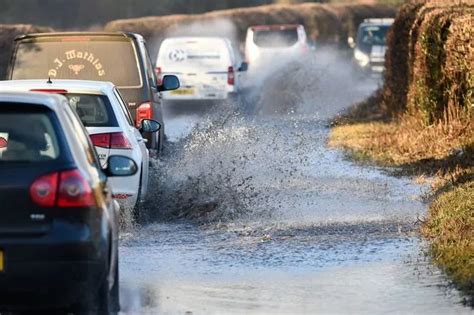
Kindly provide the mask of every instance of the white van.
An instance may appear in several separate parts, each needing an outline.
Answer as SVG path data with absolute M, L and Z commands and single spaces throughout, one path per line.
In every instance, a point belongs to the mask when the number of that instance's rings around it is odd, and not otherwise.
M 230 40 L 218 37 L 176 37 L 165 39 L 162 43 L 158 55 L 156 65 L 156 71 L 158 80 L 165 75 L 170 74 L 178 76 L 181 86 L 179 89 L 163 95 L 163 99 L 170 100 L 222 100 L 226 99 L 230 96 L 239 92 L 241 77 L 240 72 L 247 70 L 246 63 L 242 63 Z
M 310 50 L 306 33 L 303 25 L 297 24 L 278 24 L 276 25 L 257 25 L 249 27 L 246 34 L 245 51 L 246 60 L 252 69 L 256 67 L 264 65 L 267 63 L 273 63 L 294 58 L 309 52 Z

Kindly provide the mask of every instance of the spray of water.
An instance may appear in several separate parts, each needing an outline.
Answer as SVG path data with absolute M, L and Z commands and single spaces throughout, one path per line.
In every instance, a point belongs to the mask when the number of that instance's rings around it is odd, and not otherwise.
M 324 155 L 325 121 L 354 99 L 354 94 L 365 94 L 354 90 L 354 80 L 347 62 L 334 52 L 322 51 L 302 60 L 289 59 L 270 68 L 264 68 L 249 75 L 244 97 L 238 102 L 225 102 L 218 104 L 185 136 L 173 143 L 164 157 L 154 162 L 150 196 L 146 206 L 147 220 L 186 218 L 206 222 L 234 222 L 238 220 L 256 221 L 274 219 L 298 208 L 311 207 L 313 196 L 311 187 L 301 187 L 307 185 L 312 185 L 311 181 L 306 181 L 308 169 L 315 168 L 315 159 L 327 159 Z M 287 191 L 296 188 L 290 197 Z

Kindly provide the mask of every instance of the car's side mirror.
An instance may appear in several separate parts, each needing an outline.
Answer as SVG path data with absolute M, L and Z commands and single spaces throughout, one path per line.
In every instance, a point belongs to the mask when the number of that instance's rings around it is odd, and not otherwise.
M 107 164 L 107 168 L 103 170 L 107 176 L 113 177 L 132 176 L 136 174 L 138 170 L 137 164 L 131 159 L 127 157 L 118 155 L 113 155 L 108 158 Z
M 240 72 L 244 72 L 248 70 L 248 63 L 246 62 L 242 62 L 241 65 L 238 70 Z
M 353 37 L 348 37 L 347 42 L 349 47 L 351 48 L 355 48 L 356 44 L 355 45 L 355 41 Z
M 165 91 L 169 91 L 178 89 L 180 87 L 180 83 L 178 77 L 174 75 L 164 75 L 162 79 L 161 85 L 158 85 L 157 87 L 158 91 L 162 92 Z
M 149 133 L 153 133 L 157 132 L 161 129 L 161 125 L 158 121 L 149 119 L 144 119 L 141 121 L 140 132 Z

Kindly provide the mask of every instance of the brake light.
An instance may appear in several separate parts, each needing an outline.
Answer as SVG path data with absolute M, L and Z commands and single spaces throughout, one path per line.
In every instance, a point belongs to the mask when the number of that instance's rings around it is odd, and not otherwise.
M 60 177 L 60 183 L 58 193 L 58 197 L 57 206 L 65 208 L 74 207 L 88 207 L 97 205 L 95 197 L 92 190 L 90 186 L 79 171 L 80 170 L 75 169 L 61 172 Z
M 29 91 L 34 92 L 41 92 L 57 94 L 67 94 L 68 92 L 67 90 L 63 89 L 32 89 Z
M 93 191 L 78 169 L 76 169 L 48 174 L 40 177 L 33 182 L 30 187 L 30 195 L 33 202 L 42 207 L 52 207 L 56 206 L 61 208 L 97 206 L 97 204 Z
M 136 127 L 139 128 L 140 128 L 142 120 L 145 119 L 152 119 L 153 115 L 153 113 L 151 103 L 147 102 L 143 103 L 136 109 Z
M 157 67 L 155 68 L 156 80 L 156 84 L 159 86 L 163 85 L 162 84 L 162 71 L 161 67 Z
M 58 186 L 58 179 L 59 173 L 53 173 L 46 175 L 42 176 L 35 180 L 31 185 L 29 190 L 32 201 L 38 205 L 44 207 L 52 207 L 55 205 Z
M 94 134 L 90 135 L 90 138 L 94 146 L 105 148 L 110 148 L 110 134 L 106 133 L 102 134 Z
M 1 137 L 0 138 L 0 149 L 6 148 L 8 146 L 8 142 L 5 138 Z
M 228 77 L 227 81 L 229 85 L 234 85 L 235 83 L 235 76 L 234 69 L 231 65 L 229 68 L 228 66 Z
M 131 145 L 124 133 L 120 132 L 110 133 L 94 134 L 90 135 L 91 140 L 94 146 L 110 149 L 132 149 Z
M 121 132 L 117 132 L 119 133 L 111 133 L 110 136 L 111 136 L 110 143 L 110 148 L 113 149 L 132 149 L 131 145 L 129 141 L 126 136 Z

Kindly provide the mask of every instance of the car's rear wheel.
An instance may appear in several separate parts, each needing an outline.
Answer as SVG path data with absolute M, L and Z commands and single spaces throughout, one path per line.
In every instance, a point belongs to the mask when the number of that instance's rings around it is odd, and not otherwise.
M 139 186 L 137 194 L 137 199 L 135 204 L 133 208 L 133 214 L 132 212 L 134 222 L 139 224 L 141 215 L 140 215 L 142 204 L 142 195 L 141 197 L 142 191 L 142 177 L 143 173 L 141 171 L 139 181 Z M 143 170 L 143 164 L 141 169 Z
M 109 289 L 109 282 L 108 277 L 105 277 L 100 287 L 98 295 L 97 306 L 97 315 L 117 315 L 120 309 L 119 300 L 119 274 L 118 257 L 118 253 L 116 256 L 114 275 L 114 283 L 111 289 Z

